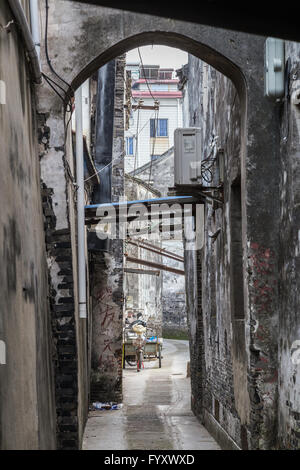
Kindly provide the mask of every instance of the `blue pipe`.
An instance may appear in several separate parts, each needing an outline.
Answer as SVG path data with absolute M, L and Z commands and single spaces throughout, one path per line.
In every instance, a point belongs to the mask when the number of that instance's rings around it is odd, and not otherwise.
M 101 207 L 117 207 L 125 205 L 139 204 L 146 203 L 152 203 L 167 202 L 178 201 L 186 199 L 192 201 L 196 199 L 192 196 L 170 196 L 168 197 L 158 198 L 152 199 L 138 200 L 130 201 L 126 201 L 111 203 L 106 203 L 90 205 L 86 205 L 84 209 L 95 209 Z

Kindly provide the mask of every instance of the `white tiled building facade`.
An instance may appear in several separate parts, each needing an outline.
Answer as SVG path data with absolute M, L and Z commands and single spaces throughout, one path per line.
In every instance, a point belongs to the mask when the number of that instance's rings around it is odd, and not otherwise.
M 159 108 L 157 112 L 155 109 L 133 109 L 131 113 L 129 124 L 129 129 L 125 132 L 126 142 L 125 171 L 128 173 L 142 166 L 165 152 L 174 145 L 174 130 L 178 127 L 182 127 L 182 93 L 177 89 L 178 79 L 174 78 L 174 69 L 163 69 L 158 66 L 151 66 L 145 65 L 144 70 L 139 67 L 139 64 L 127 64 L 126 69 L 131 71 L 132 85 L 132 106 L 138 105 L 140 99 L 143 107 L 154 106 L 154 100 L 159 101 Z M 147 80 L 144 77 L 144 71 Z M 147 87 L 150 87 L 151 93 Z

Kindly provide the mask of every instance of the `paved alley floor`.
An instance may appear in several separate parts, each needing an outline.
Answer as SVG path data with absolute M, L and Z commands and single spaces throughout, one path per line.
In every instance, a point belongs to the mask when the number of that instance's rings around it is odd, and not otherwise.
M 176 340 L 164 340 L 162 355 L 162 368 L 158 368 L 158 361 L 145 362 L 145 368 L 138 374 L 135 368 L 126 365 L 124 372 L 123 389 L 124 400 L 123 408 L 119 410 L 91 411 L 86 426 L 83 443 L 83 450 L 220 450 L 219 446 L 210 434 L 199 422 L 190 409 L 190 379 L 186 378 L 187 364 L 189 358 L 188 341 Z

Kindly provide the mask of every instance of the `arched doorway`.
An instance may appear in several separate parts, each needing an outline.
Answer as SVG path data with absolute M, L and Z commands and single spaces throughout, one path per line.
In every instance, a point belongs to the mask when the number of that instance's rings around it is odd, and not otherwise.
M 259 196 L 254 190 L 253 181 L 264 178 L 272 165 L 276 149 L 268 131 L 273 128 L 273 105 L 267 102 L 263 95 L 261 73 L 263 60 L 263 37 L 250 41 L 248 35 L 163 19 L 120 12 L 116 14 L 108 9 L 100 9 L 89 5 L 84 12 L 78 7 L 70 6 L 72 20 L 60 36 L 55 37 L 55 27 L 58 23 L 59 13 L 59 4 L 57 10 L 53 13 L 49 34 L 52 50 L 60 50 L 63 56 L 54 60 L 53 64 L 60 75 L 75 88 L 102 65 L 129 49 L 144 44 L 158 43 L 183 49 L 211 65 L 231 79 L 236 87 L 240 100 L 242 112 L 241 139 L 241 175 L 242 223 L 244 254 L 244 266 L 251 266 L 251 249 L 256 250 L 256 245 L 250 245 L 258 240 L 260 245 L 276 251 L 276 239 L 271 235 L 272 229 L 267 233 L 257 225 L 257 207 L 263 217 L 266 198 L 263 206 Z M 40 94 L 40 113 L 45 115 L 45 123 L 50 129 L 50 141 L 42 160 L 42 177 L 46 185 L 52 187 L 56 198 L 56 231 L 71 231 L 75 221 L 69 216 L 73 209 L 72 197 L 65 178 L 65 156 L 62 147 L 64 142 L 63 111 L 58 99 L 44 86 Z M 253 286 L 244 283 L 245 322 L 249 322 L 250 317 L 255 319 L 261 315 L 262 304 L 258 302 Z M 49 176 L 47 169 L 46 160 L 50 158 L 57 163 L 57 174 Z M 260 117 L 264 124 L 263 129 L 258 129 L 256 121 L 257 100 L 265 106 L 259 108 Z M 58 281 L 54 270 L 51 276 L 54 289 L 59 292 Z M 277 222 L 275 212 L 270 225 L 276 227 Z M 266 337 L 265 341 L 273 346 L 273 337 Z M 72 43 L 66 49 L 67 37 L 72 37 Z M 251 363 L 251 353 L 248 349 L 246 360 Z M 264 155 L 263 165 L 261 158 L 267 147 L 269 153 Z M 255 342 L 255 337 L 250 335 L 249 342 Z M 247 199 L 251 198 L 252 206 L 247 205 Z M 265 386 L 264 382 L 260 387 L 262 394 Z M 271 184 L 276 187 L 276 177 Z M 251 387 L 246 380 L 245 387 Z M 265 283 L 269 274 L 265 273 Z M 76 246 L 74 237 L 72 247 Z M 50 116 L 46 115 L 50 107 Z M 247 370 L 244 363 L 244 375 Z M 274 386 L 271 393 L 276 393 Z

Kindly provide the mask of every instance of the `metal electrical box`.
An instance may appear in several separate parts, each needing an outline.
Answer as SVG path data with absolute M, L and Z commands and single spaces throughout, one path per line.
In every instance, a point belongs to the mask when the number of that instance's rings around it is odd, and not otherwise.
M 285 48 L 284 41 L 280 39 L 271 38 L 267 38 L 265 44 L 265 95 L 271 98 L 276 99 L 282 98 L 284 96 L 285 54 Z
M 174 185 L 180 185 L 201 184 L 201 128 L 177 128 L 174 132 Z

